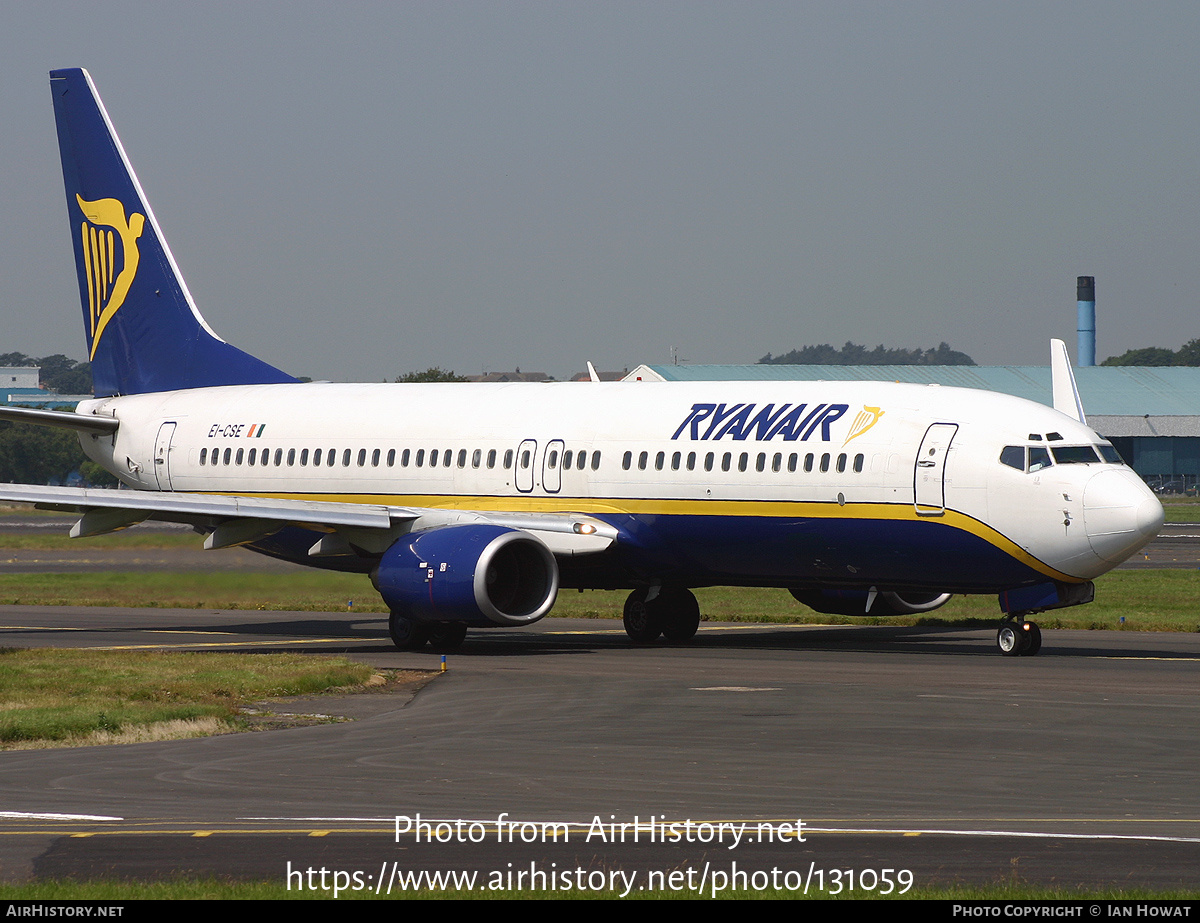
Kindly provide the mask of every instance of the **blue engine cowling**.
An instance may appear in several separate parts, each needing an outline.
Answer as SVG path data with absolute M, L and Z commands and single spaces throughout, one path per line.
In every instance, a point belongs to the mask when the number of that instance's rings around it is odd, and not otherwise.
M 557 563 L 546 545 L 527 532 L 498 526 L 469 524 L 436 528 L 406 535 L 387 550 L 371 579 L 390 609 L 418 621 L 455 622 L 477 625 L 527 625 L 543 617 L 555 603 L 559 579 Z
M 858 589 L 828 589 L 791 589 L 791 594 L 799 602 L 821 613 L 860 616 L 887 616 L 918 613 L 931 611 L 945 604 L 952 594 L 910 590 L 899 592 L 876 592 L 872 600 L 870 591 Z

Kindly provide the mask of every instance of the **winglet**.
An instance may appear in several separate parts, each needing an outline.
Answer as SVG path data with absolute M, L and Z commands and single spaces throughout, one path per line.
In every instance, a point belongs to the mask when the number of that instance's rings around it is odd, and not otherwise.
M 1076 383 L 1071 366 L 1065 342 L 1059 339 L 1051 339 L 1051 361 L 1053 405 L 1054 409 L 1086 425 L 1086 419 Z
M 601 380 L 592 362 L 589 360 L 587 363 L 587 368 L 589 375 L 590 381 L 597 382 Z

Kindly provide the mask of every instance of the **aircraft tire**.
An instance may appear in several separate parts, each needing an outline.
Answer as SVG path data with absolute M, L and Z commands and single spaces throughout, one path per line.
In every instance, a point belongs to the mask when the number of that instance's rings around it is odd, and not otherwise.
M 1027 644 L 1022 652 L 1022 656 L 1035 656 L 1040 650 L 1042 642 L 1040 627 L 1036 623 L 1028 622 L 1028 632 L 1027 630 L 1028 640 Z
M 624 607 L 623 622 L 626 633 L 631 640 L 637 643 L 653 643 L 662 633 L 663 629 L 662 608 L 657 599 L 649 604 L 646 600 L 648 593 L 647 589 L 638 589 L 630 593 Z
M 392 611 L 389 618 L 389 632 L 394 644 L 399 650 L 406 651 L 417 650 L 424 646 L 429 637 L 428 627 L 415 621 L 403 613 Z
M 698 603 L 693 593 L 685 588 L 675 588 L 670 590 L 664 589 L 656 602 L 661 601 L 663 611 L 662 632 L 667 640 L 676 643 L 688 642 L 696 635 L 700 621 L 700 612 Z
M 1007 621 L 999 627 L 997 634 L 997 645 L 1002 655 L 1007 656 L 1020 656 L 1028 646 L 1030 639 L 1027 633 L 1023 631 L 1021 625 L 1015 622 Z
M 428 636 L 428 642 L 433 651 L 440 653 L 446 653 L 458 650 L 462 645 L 467 634 L 467 626 L 454 623 L 436 623 L 429 626 L 427 630 Z

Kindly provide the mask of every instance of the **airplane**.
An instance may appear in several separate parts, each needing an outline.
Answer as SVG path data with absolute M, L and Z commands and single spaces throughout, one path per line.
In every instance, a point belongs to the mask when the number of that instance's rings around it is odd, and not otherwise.
M 72 413 L 3 408 L 0 417 L 75 429 L 86 454 L 121 479 L 121 491 L 5 485 L 0 497 L 78 514 L 71 536 L 97 535 L 155 519 L 189 524 L 211 549 L 237 545 L 304 565 L 367 574 L 389 609 L 389 633 L 398 649 L 453 650 L 471 628 L 526 626 L 550 612 L 560 588 L 628 589 L 623 625 L 633 642 L 689 641 L 701 621 L 694 588 L 717 585 L 783 588 L 818 612 L 877 616 L 933 611 L 955 593 L 998 595 L 997 649 L 1006 656 L 1034 655 L 1042 636 L 1030 614 L 1092 601 L 1095 578 L 1117 566 L 1156 535 L 1163 521 L 1162 505 L 1107 441 L 1088 427 L 1063 343 L 1052 341 L 1054 408 L 981 390 L 882 382 L 527 383 L 353 384 L 303 382 L 221 340 L 200 315 L 88 72 L 66 68 L 50 73 L 73 245 L 95 393 Z

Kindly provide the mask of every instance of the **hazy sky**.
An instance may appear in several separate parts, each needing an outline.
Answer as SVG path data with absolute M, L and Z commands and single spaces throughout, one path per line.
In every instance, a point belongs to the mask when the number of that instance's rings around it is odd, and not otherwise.
M 20 3 L 0 1 L 0 352 L 85 354 L 47 73 L 56 66 L 89 68 L 202 312 L 223 338 L 293 373 L 337 380 L 379 380 L 436 364 L 467 374 L 518 367 L 566 376 L 591 359 L 604 370 L 669 361 L 672 347 L 691 362 L 741 363 L 815 342 L 927 347 L 944 340 L 984 364 L 1047 364 L 1049 336 L 1075 341 L 1075 276 L 1097 276 L 1099 358 L 1144 345 L 1176 347 L 1200 334 L 1194 268 L 1200 233 L 1199 3 L 831 3 L 403 2 Z

